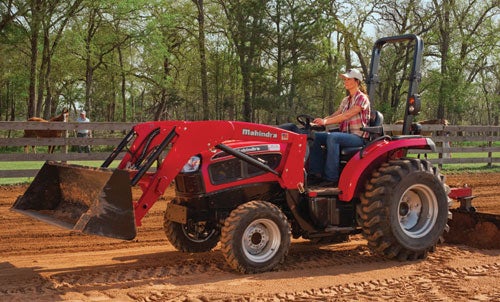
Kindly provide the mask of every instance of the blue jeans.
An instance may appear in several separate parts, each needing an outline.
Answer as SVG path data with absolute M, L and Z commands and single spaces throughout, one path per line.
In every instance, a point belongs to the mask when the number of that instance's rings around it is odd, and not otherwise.
M 364 145 L 364 139 L 357 135 L 340 132 L 316 132 L 314 142 L 310 151 L 309 164 L 309 174 L 320 175 L 328 181 L 336 182 L 339 180 L 340 168 L 340 149 L 343 147 L 360 147 Z M 326 146 L 326 158 L 325 158 L 322 146 Z
M 78 153 L 81 153 L 82 151 L 82 150 L 86 153 L 90 153 L 90 146 L 86 145 L 82 146 L 83 145 L 79 145 L 78 148 Z M 86 133 L 77 133 L 77 137 L 87 138 L 88 136 L 88 134 Z
M 308 134 L 308 131 L 307 131 L 303 129 L 298 127 L 296 124 L 292 123 L 286 123 L 278 126 L 278 128 L 279 128 L 293 132 L 300 134 Z

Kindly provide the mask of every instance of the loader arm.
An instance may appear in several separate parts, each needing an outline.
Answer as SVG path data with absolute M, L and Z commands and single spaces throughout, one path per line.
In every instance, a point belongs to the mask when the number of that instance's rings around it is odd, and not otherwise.
M 220 149 L 274 175 L 282 187 L 286 189 L 296 189 L 304 184 L 304 159 L 306 151 L 306 136 L 287 131 L 276 127 L 251 123 L 231 121 L 160 121 L 141 123 L 135 126 L 133 130 L 136 136 L 131 145 L 129 150 L 119 165 L 118 169 L 126 169 L 130 171 L 132 185 L 138 184 L 144 192 L 138 201 L 134 203 L 136 225 L 140 226 L 142 219 L 179 173 L 190 157 L 203 151 Z M 284 167 L 278 171 L 274 171 L 262 163 L 255 161 L 250 157 L 223 144 L 223 142 L 231 140 L 244 141 L 259 141 L 289 144 L 288 153 L 284 155 Z M 160 159 L 155 155 L 165 152 L 165 156 L 158 165 L 156 172 L 143 172 L 150 169 L 151 164 Z

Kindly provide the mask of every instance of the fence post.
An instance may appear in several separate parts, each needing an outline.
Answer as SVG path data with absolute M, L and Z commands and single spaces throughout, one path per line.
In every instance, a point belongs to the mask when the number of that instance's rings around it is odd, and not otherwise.
M 64 153 L 67 154 L 68 154 L 69 149 L 68 146 L 67 142 L 64 146 Z M 68 130 L 65 130 L 64 132 L 64 136 L 66 140 L 68 139 L 69 135 L 69 134 Z M 68 161 L 61 161 L 65 163 Z
M 489 131 L 489 135 L 487 144 L 490 151 L 488 153 L 488 160 L 487 167 L 490 168 L 492 167 L 493 160 L 492 155 L 493 157 L 493 153 L 491 152 L 491 148 L 493 145 L 493 131 Z

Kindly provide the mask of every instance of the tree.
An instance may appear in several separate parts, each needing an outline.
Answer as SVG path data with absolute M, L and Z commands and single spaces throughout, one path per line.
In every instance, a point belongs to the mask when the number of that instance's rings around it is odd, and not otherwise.
M 81 0 L 76 0 L 72 2 L 64 1 L 50 1 L 46 4 L 44 16 L 42 23 L 43 39 L 43 47 L 41 64 L 39 72 L 37 111 L 41 109 L 43 102 L 44 111 L 43 116 L 47 119 L 54 115 L 56 110 L 56 104 L 52 94 L 52 83 L 51 79 L 52 65 L 52 59 L 61 39 L 66 26 L 70 20 L 81 6 Z M 45 101 L 43 101 L 43 97 L 45 94 Z
M 196 6 L 198 14 L 197 16 L 198 26 L 198 48 L 200 59 L 200 70 L 201 86 L 201 90 L 203 109 L 203 119 L 208 121 L 209 117 L 208 91 L 207 82 L 207 63 L 205 45 L 205 33 L 204 0 L 192 0 Z
M 384 47 L 381 66 L 385 66 L 379 71 L 380 83 L 376 96 L 378 100 L 371 100 L 373 105 L 380 111 L 384 113 L 385 120 L 389 122 L 393 122 L 399 119 L 403 116 L 404 105 L 406 101 L 408 78 L 412 61 L 413 45 L 399 44 L 393 44 L 385 48 Z M 404 35 L 402 34 L 413 33 L 420 36 L 426 35 L 432 25 L 432 21 L 429 16 L 430 12 L 426 9 L 421 0 L 413 0 L 397 1 L 390 0 L 379 2 L 373 11 L 377 17 L 376 25 L 381 36 Z
M 63 2 L 59 0 L 9 0 L 0 2 L 0 115 L 3 120 L 42 114 L 46 117 L 63 104 L 75 110 L 85 107 L 95 121 L 170 119 L 232 119 L 277 124 L 294 120 L 296 113 L 309 113 L 318 117 L 330 113 L 345 95 L 338 73 L 349 67 L 361 68 L 366 75 L 372 46 L 376 39 L 385 36 L 412 33 L 422 36 L 425 48 L 420 91 L 425 104 L 421 118 L 445 117 L 454 123 L 496 123 L 499 115 L 498 101 L 499 73 L 499 0 L 476 1 L 434 0 L 385 0 L 353 1 L 280 0 L 268 1 L 246 0 L 183 0 L 172 2 L 157 0 L 114 1 L 110 0 L 74 0 Z M 407 45 L 391 45 L 384 49 L 379 89 L 372 105 L 384 113 L 387 122 L 400 118 L 406 93 L 406 83 L 412 47 Z
M 264 42 L 265 31 L 266 31 L 264 19 L 267 1 L 254 0 L 244 1 L 235 0 L 225 1 L 220 0 L 218 1 L 226 15 L 228 28 L 226 33 L 233 43 L 239 58 L 240 71 L 242 76 L 242 86 L 244 98 L 243 103 L 243 120 L 248 121 L 252 121 L 251 78 L 256 66 L 258 55 Z
M 0 13 L 1 17 L 0 24 L 0 32 L 4 31 L 6 28 L 14 23 L 16 23 L 16 19 L 27 14 L 30 8 L 30 3 L 23 1 L 18 1 L 10 0 L 7 2 L 3 2 L 5 1 L 0 2 Z
M 31 54 L 30 61 L 30 76 L 28 108 L 28 118 L 39 114 L 41 108 L 37 108 L 36 95 L 36 81 L 37 69 L 38 51 L 38 47 L 39 31 L 41 26 L 42 4 L 42 0 L 31 0 L 30 3 L 31 18 L 30 23 L 30 30 L 31 28 L 30 37 Z
M 500 2 L 496 0 L 477 2 L 479 1 L 470 1 L 466 2 L 450 0 L 433 0 L 432 4 L 436 13 L 438 34 L 436 41 L 430 40 L 435 43 L 437 52 L 433 54 L 439 58 L 440 70 L 437 112 L 437 118 L 447 118 L 447 108 L 449 117 L 459 113 L 455 108 L 465 109 L 462 98 L 467 94 L 468 87 L 477 80 L 478 73 L 492 63 L 491 58 L 498 46 L 498 19 L 493 16 L 498 16 Z

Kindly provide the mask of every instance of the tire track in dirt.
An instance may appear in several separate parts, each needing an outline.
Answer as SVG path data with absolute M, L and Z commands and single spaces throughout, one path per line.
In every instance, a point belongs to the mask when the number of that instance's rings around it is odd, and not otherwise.
M 491 287 L 479 293 L 474 292 L 467 288 L 462 287 L 463 281 L 488 276 L 494 279 L 500 277 L 500 262 L 469 267 L 435 269 L 434 265 L 421 262 L 422 270 L 417 274 L 392 278 L 374 279 L 341 284 L 333 286 L 314 288 L 302 291 L 293 291 L 269 294 L 254 293 L 243 298 L 239 295 L 218 292 L 206 291 L 201 294 L 189 294 L 177 289 L 161 289 L 149 291 L 134 291 L 127 294 L 136 301 L 209 301 L 213 300 L 224 301 L 331 301 L 337 300 L 348 301 L 447 301 L 451 300 L 464 301 L 464 297 L 469 297 L 478 301 L 498 301 L 500 294 L 497 288 Z M 461 255 L 458 248 L 448 248 L 448 251 L 453 250 L 455 255 Z M 469 254 L 466 250 L 463 254 Z M 169 280 L 161 280 L 167 283 Z
M 181 276 L 195 276 L 201 273 L 223 273 L 232 272 L 230 267 L 226 263 L 220 251 L 216 250 L 208 253 L 193 254 L 187 258 L 185 254 L 178 252 L 169 252 L 162 255 L 156 255 L 149 257 L 140 257 L 137 263 L 120 265 L 119 267 L 81 268 L 73 271 L 59 273 L 49 276 L 55 287 L 80 287 L 84 288 L 130 282 L 146 282 L 160 280 L 166 281 Z M 364 264 L 390 261 L 382 257 L 371 254 L 365 246 L 355 246 L 345 250 L 338 251 L 331 247 L 327 249 L 317 249 L 320 247 L 310 244 L 294 243 L 285 263 L 279 267 L 279 271 L 297 271 L 318 268 L 345 266 L 353 264 Z
M 195 278 L 201 274 L 206 274 L 224 276 L 242 276 L 234 273 L 226 263 L 220 251 L 216 250 L 208 253 L 193 254 L 188 257 L 184 253 L 176 252 L 171 252 L 138 257 L 136 262 L 122 264 L 118 266 L 100 266 L 80 267 L 63 272 L 45 274 L 44 278 L 38 275 L 27 282 L 18 280 L 9 284 L 3 284 L 10 289 L 0 292 L 5 295 L 26 294 L 26 286 L 32 289 L 30 293 L 40 295 L 45 295 L 50 293 L 71 291 L 86 292 L 94 288 L 110 289 L 116 286 L 124 287 L 148 284 L 179 284 L 178 278 Z M 365 246 L 349 243 L 340 245 L 342 250 L 336 250 L 333 246 L 321 247 L 305 242 L 293 243 L 291 251 L 285 264 L 280 267 L 279 271 L 296 273 L 300 275 L 302 271 L 318 268 L 331 268 L 363 263 L 387 262 L 388 260 L 371 254 Z M 365 244 L 361 239 L 359 244 Z M 123 261 L 130 260 L 124 257 Z
M 172 193 L 158 201 L 146 216 L 135 240 L 127 241 L 84 235 L 46 225 L 8 210 L 17 196 L 22 194 L 27 187 L 0 187 L 0 217 L 2 221 L 0 232 L 0 300 L 52 300 L 185 301 L 315 301 L 360 300 L 374 301 L 395 300 L 429 301 L 456 300 L 500 301 L 500 292 L 497 283 L 500 278 L 500 250 L 483 251 L 462 246 L 442 245 L 424 261 L 402 262 L 388 260 L 370 251 L 361 236 L 354 236 L 351 242 L 328 245 L 316 245 L 304 240 L 294 241 L 284 264 L 275 271 L 258 275 L 241 275 L 233 272 L 226 263 L 217 247 L 213 252 L 197 254 L 176 252 L 166 239 L 162 229 L 164 208 Z M 448 177 L 448 183 L 453 186 L 462 185 L 464 177 L 473 188 L 473 193 L 479 195 L 473 202 L 498 210 L 496 197 L 500 189 L 497 183 L 500 173 L 465 176 L 461 175 Z M 245 286 L 250 289 L 242 295 L 236 291 Z
M 0 291 L 1 295 L 30 294 L 44 295 L 71 291 L 88 292 L 100 287 L 102 294 L 116 287 L 132 288 L 141 285 L 169 284 L 176 285 L 182 284 L 179 279 L 193 278 L 205 274 L 226 278 L 238 278 L 242 275 L 233 273 L 223 259 L 219 250 L 209 253 L 194 254 L 187 258 L 177 252 L 162 255 L 154 254 L 140 258 L 134 263 L 108 267 L 93 266 L 86 268 L 76 268 L 72 271 L 50 274 L 46 277 L 35 278 L 26 283 L 13 283 L 8 291 Z M 444 246 L 443 251 L 416 265 L 422 266 L 420 275 L 349 283 L 303 291 L 263 295 L 256 293 L 255 297 L 263 301 L 281 301 L 285 300 L 304 301 L 323 301 L 329 297 L 341 296 L 347 300 L 370 300 L 374 291 L 384 299 L 401 300 L 410 295 L 418 300 L 438 300 L 442 297 L 460 296 L 465 293 L 460 291 L 460 282 L 468 276 L 487 275 L 498 277 L 499 263 L 489 264 L 473 267 L 436 269 L 436 265 L 448 262 L 451 258 L 472 256 L 471 252 L 454 247 Z M 278 271 L 283 272 L 290 272 L 296 275 L 304 275 L 304 271 L 320 268 L 327 270 L 346 270 L 353 265 L 359 266 L 376 263 L 379 267 L 403 265 L 369 253 L 366 247 L 357 244 L 363 244 L 361 240 L 355 244 L 351 243 L 323 247 L 320 251 L 317 246 L 306 243 L 294 243 L 290 254 L 286 262 Z M 136 301 L 150 301 L 183 298 L 178 301 L 191 297 L 183 294 L 181 289 L 138 293 L 132 290 L 128 295 Z M 218 299 L 222 296 L 220 292 L 212 293 L 208 292 L 196 298 Z M 241 295 L 222 294 L 226 301 L 241 301 Z M 497 297 L 497 293 L 489 292 L 482 295 L 489 299 Z M 439 284 L 439 290 L 428 291 Z M 26 291 L 27 286 L 33 290 Z M 335 248 L 340 247 L 340 251 Z
M 191 255 L 188 259 L 177 252 L 172 253 L 176 255 L 163 258 L 155 254 L 140 259 L 134 263 L 108 267 L 93 266 L 86 268 L 76 268 L 68 272 L 50 273 L 46 276 L 35 275 L 27 280 L 13 279 L 6 283 L 2 282 L 0 293 L 3 297 L 29 296 L 46 297 L 56 296 L 63 297 L 67 292 L 90 293 L 93 299 L 116 299 L 113 288 L 125 288 L 128 298 L 135 301 L 207 301 L 211 300 L 242 301 L 241 295 L 224 292 L 207 291 L 202 293 L 193 294 L 186 290 L 190 283 L 182 281 L 196 279 L 201 276 L 234 280 L 248 277 L 233 273 L 225 263 L 219 250 L 214 252 Z M 483 289 L 477 294 L 461 287 L 464 280 L 487 277 L 496 279 L 500 278 L 500 262 L 479 265 L 458 267 L 448 266 L 458 257 L 466 258 L 474 256 L 474 252 L 451 246 L 440 246 L 438 252 L 430 256 L 428 260 L 417 262 L 419 273 L 414 275 L 390 278 L 372 279 L 298 291 L 289 291 L 267 294 L 255 293 L 245 298 L 254 298 L 258 301 L 328 301 L 334 297 L 342 297 L 342 300 L 363 300 L 367 301 L 400 300 L 427 301 L 435 301 L 455 299 L 460 302 L 465 297 L 471 297 L 476 300 L 493 301 L 500 299 L 498 288 Z M 406 266 L 372 255 L 368 255 L 364 247 L 340 247 L 348 250 L 337 251 L 333 245 L 320 250 L 312 245 L 303 246 L 300 242 L 297 249 L 292 249 L 286 264 L 280 268 L 278 272 L 288 272 L 298 276 L 306 275 L 310 269 L 333 270 L 348 270 L 352 265 L 361 266 L 375 263 L 379 267 Z M 144 291 L 135 289 L 145 286 L 159 289 Z M 92 293 L 96 288 L 100 291 Z
M 306 301 L 311 298 L 317 299 L 335 296 L 340 296 L 346 300 L 368 301 L 373 299 L 373 292 L 378 291 L 377 295 L 378 299 L 390 301 L 398 301 L 405 300 L 420 301 L 461 300 L 465 297 L 470 296 L 468 291 L 461 287 L 461 283 L 468 278 L 474 277 L 478 275 L 482 276 L 489 275 L 493 277 L 499 277 L 500 262 L 490 265 L 486 265 L 470 268 L 456 269 L 428 270 L 417 276 L 408 276 L 388 279 L 367 281 L 347 284 L 321 289 L 315 294 L 308 291 L 299 293 L 295 293 L 292 295 L 302 298 Z M 494 301 L 500 299 L 500 293 L 491 291 L 486 293 L 482 293 L 480 297 L 473 296 L 474 299 L 480 299 L 484 301 Z
M 496 301 L 500 300 L 500 294 L 494 286 L 484 291 L 477 293 L 461 286 L 465 280 L 488 276 L 492 278 L 500 277 L 499 269 L 500 263 L 494 263 L 479 266 L 459 268 L 450 268 L 438 270 L 432 269 L 424 270 L 417 275 L 399 277 L 395 278 L 375 279 L 358 282 L 346 283 L 333 286 L 317 288 L 301 291 L 272 294 L 255 294 L 251 296 L 247 296 L 245 300 L 266 301 L 350 301 L 448 301 L 452 300 L 461 301 L 469 300 L 482 301 Z M 139 301 L 162 301 L 166 300 L 179 301 L 207 301 L 213 299 L 228 301 L 242 301 L 242 296 L 207 292 L 200 295 L 183 294 L 175 290 L 165 290 L 150 292 L 136 292 L 129 294 L 133 299 Z

